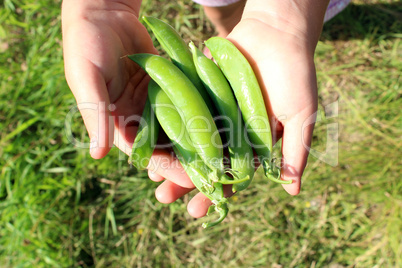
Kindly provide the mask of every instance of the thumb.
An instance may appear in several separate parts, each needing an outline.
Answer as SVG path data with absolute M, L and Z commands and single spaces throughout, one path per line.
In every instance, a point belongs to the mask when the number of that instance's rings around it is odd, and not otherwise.
M 113 145 L 113 139 L 114 123 L 110 113 L 109 107 L 110 103 L 106 83 L 103 77 L 96 67 L 90 62 L 82 58 L 74 60 L 71 56 L 66 62 L 66 75 L 67 81 L 76 99 L 78 108 L 81 114 L 89 136 L 90 138 L 90 153 L 93 158 L 99 159 L 105 156 Z
M 281 174 L 283 180 L 291 180 L 294 182 L 290 184 L 284 184 L 282 185 L 287 192 L 292 195 L 296 195 L 300 192 L 301 184 L 301 178 L 307 162 L 313 132 L 316 115 L 315 111 L 312 109 L 304 109 L 285 124 L 282 143 L 282 167 Z

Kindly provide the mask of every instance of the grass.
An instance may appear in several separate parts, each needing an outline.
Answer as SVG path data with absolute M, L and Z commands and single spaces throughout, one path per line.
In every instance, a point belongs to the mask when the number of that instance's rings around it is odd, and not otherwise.
M 265 181 L 259 174 L 249 189 L 232 198 L 229 217 L 215 229 L 203 230 L 200 226 L 202 221 L 191 218 L 186 211 L 188 196 L 170 205 L 159 204 L 153 195 L 157 184 L 147 179 L 147 175 L 130 169 L 125 158 L 115 149 L 103 160 L 92 160 L 87 150 L 74 147 L 65 135 L 64 120 L 76 103 L 64 79 L 60 25 L 60 1 L 40 0 L 30 3 L 18 0 L 0 1 L 0 165 L 0 267 L 7 267 L 229 267 L 402 267 L 401 228 L 402 224 L 401 139 L 402 120 L 401 113 L 401 64 L 402 11 L 397 1 L 355 1 L 342 13 L 326 24 L 316 52 L 320 103 L 319 115 L 312 147 L 315 151 L 310 157 L 304 178 L 302 194 L 290 198 L 279 186 Z M 214 30 L 198 6 L 188 1 L 170 1 L 161 7 L 150 0 L 144 2 L 143 13 L 164 18 L 183 34 L 184 38 L 199 43 L 209 37 Z M 88 141 L 79 114 L 73 114 L 73 134 L 81 141 Z

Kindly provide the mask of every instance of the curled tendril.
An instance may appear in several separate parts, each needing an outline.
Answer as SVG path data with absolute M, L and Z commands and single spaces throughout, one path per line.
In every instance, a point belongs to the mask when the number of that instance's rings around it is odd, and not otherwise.
M 271 161 L 263 160 L 262 162 L 266 177 L 270 180 L 276 183 L 283 184 L 291 184 L 292 182 L 292 180 L 282 180 L 280 179 L 281 175 L 280 168 L 275 165 L 274 162 L 275 159 L 271 159 Z
M 226 198 L 224 198 L 217 203 L 209 207 L 207 214 L 208 216 L 212 214 L 211 213 L 215 211 L 219 213 L 219 218 L 214 221 L 210 222 L 206 222 L 202 224 L 203 229 L 204 228 L 208 228 L 216 225 L 223 221 L 224 219 L 227 215 L 229 210 L 228 209 L 227 203 L 228 203 Z

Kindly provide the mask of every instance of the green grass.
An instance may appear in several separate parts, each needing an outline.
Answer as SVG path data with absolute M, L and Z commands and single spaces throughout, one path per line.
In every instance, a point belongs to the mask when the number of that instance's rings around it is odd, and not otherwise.
M 401 228 L 402 224 L 401 139 L 402 121 L 401 112 L 402 34 L 401 9 L 396 1 L 355 1 L 341 14 L 326 24 L 316 54 L 320 102 L 319 116 L 312 146 L 317 153 L 311 156 L 305 173 L 302 193 L 296 197 L 288 196 L 280 187 L 257 176 L 250 188 L 233 198 L 228 218 L 216 228 L 205 230 L 201 228 L 201 221 L 191 218 L 186 211 L 188 196 L 170 205 L 159 204 L 153 195 L 157 184 L 147 179 L 146 173 L 139 173 L 129 167 L 125 158 L 115 149 L 103 160 L 91 160 L 87 150 L 74 147 L 66 136 L 64 120 L 76 103 L 64 80 L 60 22 L 60 1 L 42 0 L 37 1 L 5 0 L 0 2 L 0 188 L 0 267 L 171 267 L 402 267 Z M 170 1 L 160 5 L 144 0 L 144 13 L 164 18 L 183 34 L 184 38 L 200 43 L 213 33 L 213 28 L 197 5 L 189 1 Z M 74 113 L 72 131 L 78 141 L 88 141 L 80 116 Z M 332 154 L 319 160 L 318 152 L 324 153 L 329 148 Z M 338 141 L 338 147 L 327 148 L 327 141 Z

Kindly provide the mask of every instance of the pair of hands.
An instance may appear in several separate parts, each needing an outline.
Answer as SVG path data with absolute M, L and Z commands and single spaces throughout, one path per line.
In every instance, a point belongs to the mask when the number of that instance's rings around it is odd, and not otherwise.
M 91 141 L 91 156 L 96 159 L 103 158 L 114 144 L 126 154 L 131 154 L 131 146 L 138 127 L 127 122 L 134 115 L 141 115 L 147 94 L 147 85 L 150 79 L 141 68 L 124 56 L 136 53 L 157 53 L 146 29 L 139 21 L 139 4 L 125 5 L 111 1 L 101 5 L 92 3 L 78 4 L 73 1 L 64 1 L 63 6 L 63 40 L 66 78 L 76 99 Z M 237 46 L 249 60 L 260 82 L 271 124 L 274 142 L 283 137 L 282 152 L 282 180 L 293 180 L 292 184 L 284 185 L 285 190 L 292 195 L 299 194 L 302 174 L 305 167 L 314 126 L 311 119 L 317 108 L 316 77 L 313 56 L 315 45 L 310 46 L 308 42 L 293 32 L 287 31 L 272 27 L 262 20 L 244 17 L 227 38 Z M 156 190 L 156 198 L 163 203 L 171 203 L 194 189 L 194 185 L 178 163 L 166 150 L 155 150 L 148 171 L 150 179 L 161 183 Z M 210 203 L 206 197 L 199 193 L 188 203 L 188 213 L 195 218 L 205 216 Z M 96 109 L 86 109 L 86 104 L 95 104 Z

